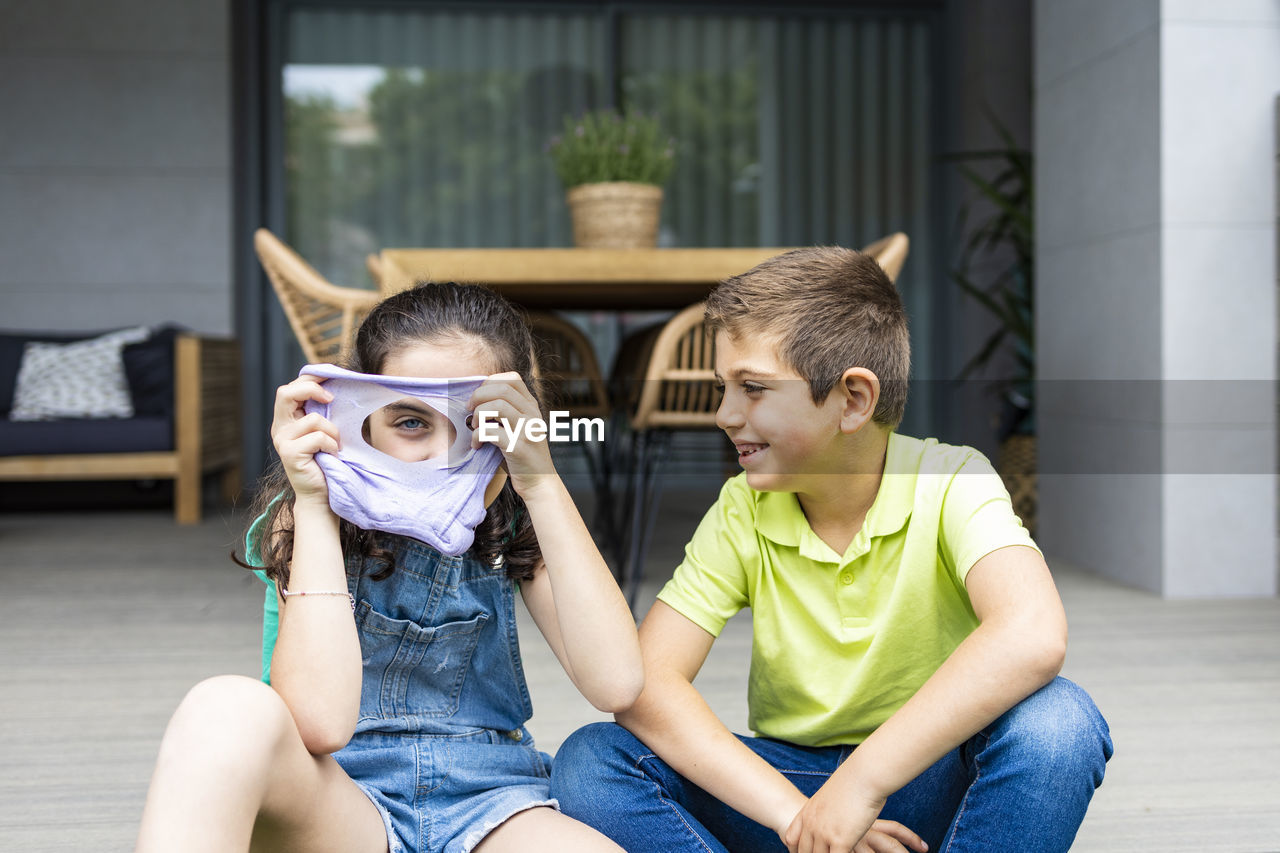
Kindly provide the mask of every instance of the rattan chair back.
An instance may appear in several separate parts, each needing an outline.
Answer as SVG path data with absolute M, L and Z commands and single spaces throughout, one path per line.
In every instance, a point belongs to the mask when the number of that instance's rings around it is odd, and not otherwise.
M 538 347 L 538 364 L 548 397 L 546 404 L 549 409 L 568 410 L 573 417 L 609 417 L 610 407 L 605 384 L 591 341 L 575 324 L 553 313 L 536 311 L 528 314 L 530 328 Z
M 254 235 L 255 250 L 278 298 L 306 359 L 310 363 L 341 363 L 349 351 L 359 324 L 381 297 L 379 293 L 367 289 L 340 287 L 329 282 L 295 252 L 267 229 L 259 228 Z
M 862 248 L 860 252 L 873 256 L 885 271 L 891 281 L 896 282 L 905 263 L 909 250 L 909 238 L 903 232 L 897 232 L 880 239 Z
M 657 428 L 674 429 L 690 429 L 715 428 L 715 415 L 719 402 L 719 392 L 715 389 L 714 366 L 714 339 L 708 332 L 703 319 L 705 303 L 699 302 L 684 309 L 666 323 L 654 342 L 643 377 L 636 409 L 631 419 L 632 428 L 638 432 Z
M 383 277 L 383 266 L 381 255 L 377 253 L 368 253 L 365 257 L 365 266 L 370 279 L 377 288 L 381 289 Z

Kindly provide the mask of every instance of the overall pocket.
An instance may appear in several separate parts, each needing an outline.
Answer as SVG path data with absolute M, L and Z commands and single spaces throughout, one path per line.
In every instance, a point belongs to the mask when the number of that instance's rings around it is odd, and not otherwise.
M 424 628 L 412 621 L 392 619 L 373 610 L 367 601 L 361 601 L 357 609 L 356 620 L 362 650 L 363 672 L 360 715 L 362 719 L 419 716 L 443 717 L 455 714 L 466 673 L 489 614 L 481 613 L 469 619 Z

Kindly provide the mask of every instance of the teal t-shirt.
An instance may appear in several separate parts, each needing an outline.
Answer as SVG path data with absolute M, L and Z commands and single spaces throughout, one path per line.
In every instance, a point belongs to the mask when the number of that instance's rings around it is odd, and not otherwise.
M 270 667 L 278 630 L 279 608 L 276 584 L 262 571 L 256 568 L 253 573 L 266 584 L 263 619 L 262 664 L 261 681 L 270 685 Z M 258 548 L 268 513 L 264 512 L 251 525 L 246 534 L 245 543 L 245 560 L 251 565 L 262 566 Z

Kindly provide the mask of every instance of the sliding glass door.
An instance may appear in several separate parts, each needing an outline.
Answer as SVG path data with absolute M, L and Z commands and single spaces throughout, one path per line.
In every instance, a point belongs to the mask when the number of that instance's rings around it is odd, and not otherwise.
M 384 247 L 542 247 L 571 245 L 568 211 L 546 148 L 568 118 L 605 105 L 654 113 L 675 142 L 678 166 L 666 189 L 659 240 L 662 246 L 728 246 L 863 245 L 896 230 L 911 236 L 911 255 L 899 284 L 912 319 L 916 365 L 930 364 L 935 258 L 937 15 L 916 2 L 901 10 L 823 4 L 818 11 L 760 4 L 685 6 L 633 3 L 356 3 L 265 0 L 265 221 L 336 285 L 372 287 L 363 260 Z M 605 367 L 622 333 L 645 318 L 579 314 L 574 318 L 597 343 Z M 263 327 L 267 385 L 289 375 L 289 338 L 277 317 Z M 930 425 L 929 394 L 917 394 L 908 408 L 908 429 Z

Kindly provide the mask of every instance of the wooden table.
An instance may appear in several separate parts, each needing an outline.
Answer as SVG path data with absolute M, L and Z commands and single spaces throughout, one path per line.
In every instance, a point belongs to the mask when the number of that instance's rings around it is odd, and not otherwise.
M 382 292 L 390 295 L 423 280 L 485 283 L 523 307 L 534 309 L 594 309 L 637 310 L 682 308 L 703 299 L 719 281 L 742 272 L 788 249 L 784 248 L 608 249 L 390 249 L 382 250 Z

